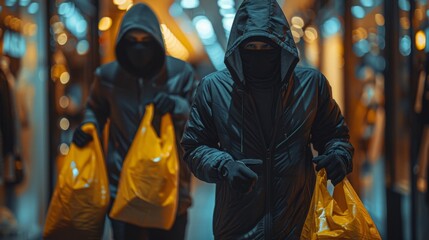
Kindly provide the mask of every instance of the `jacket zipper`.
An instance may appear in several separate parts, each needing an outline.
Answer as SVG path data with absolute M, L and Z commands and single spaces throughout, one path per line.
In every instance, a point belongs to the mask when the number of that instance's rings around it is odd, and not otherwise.
M 271 239 L 272 231 L 272 219 L 271 196 L 271 165 L 272 167 L 271 160 L 271 154 L 270 147 L 265 147 L 267 146 L 265 138 L 263 132 L 261 123 L 260 118 L 257 112 L 256 105 L 254 101 L 253 97 L 250 96 L 250 100 L 253 112 L 256 116 L 255 118 L 257 122 L 259 133 L 263 143 L 264 149 L 266 149 L 266 154 L 265 158 L 266 166 L 266 178 L 265 182 L 266 186 L 265 213 L 264 224 L 264 231 L 265 239 Z
M 266 154 L 266 163 L 267 161 L 266 168 L 266 207 L 265 205 L 266 211 L 266 215 L 264 224 L 265 226 L 265 239 L 272 239 L 272 207 L 271 201 L 272 203 L 271 196 L 272 183 L 271 178 L 271 166 L 272 168 L 271 159 L 271 152 L 269 148 L 268 147 Z
M 276 134 L 278 128 L 280 117 L 280 110 L 282 109 L 281 104 L 282 95 L 285 90 L 289 84 L 287 84 L 281 88 L 277 98 L 275 114 L 275 118 L 273 134 L 270 144 L 266 150 L 266 154 L 265 158 L 266 162 L 266 198 L 265 207 L 266 209 L 264 223 L 264 231 L 265 239 L 272 239 L 273 231 L 272 227 L 273 223 L 272 214 L 272 181 L 271 177 L 272 169 L 272 155 L 274 147 L 275 142 Z M 264 136 L 259 117 L 256 110 L 256 105 L 254 101 L 253 97 L 250 97 L 251 101 L 250 100 L 253 110 L 254 114 L 256 114 L 256 118 L 261 139 L 262 139 L 264 146 L 267 146 Z
M 138 105 L 139 117 L 142 117 L 143 113 L 143 107 L 141 99 L 141 94 L 142 96 L 141 92 L 143 87 L 143 80 L 144 79 L 140 78 L 138 80 L 139 87 L 138 88 Z
M 272 206 L 272 189 L 273 189 L 271 176 L 272 174 L 272 155 L 274 151 L 275 140 L 281 114 L 282 106 L 282 95 L 286 88 L 287 88 L 288 84 L 281 88 L 277 98 L 275 112 L 275 117 L 273 133 L 271 137 L 271 141 L 266 153 L 267 167 L 266 171 L 267 177 L 266 185 L 267 191 L 267 203 L 266 201 L 267 212 L 265 222 L 266 225 L 265 232 L 266 239 L 273 239 L 273 229 Z

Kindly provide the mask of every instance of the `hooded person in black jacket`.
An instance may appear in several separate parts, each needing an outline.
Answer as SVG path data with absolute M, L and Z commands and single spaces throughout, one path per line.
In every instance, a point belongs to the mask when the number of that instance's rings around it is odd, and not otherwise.
M 111 197 L 113 202 L 116 196 L 118 183 L 124 159 L 145 113 L 145 106 L 152 102 L 155 106 L 154 127 L 159 131 L 161 115 L 169 112 L 172 116 L 178 145 L 190 110 L 190 103 L 196 83 L 191 65 L 172 57 L 167 56 L 159 23 L 153 11 L 147 6 L 143 4 L 136 4 L 124 15 L 118 35 L 116 46 L 116 61 L 100 66 L 95 73 L 97 77 L 93 84 L 87 105 L 83 123 L 91 122 L 95 124 L 101 134 L 107 119 L 110 119 L 108 146 L 106 161 L 108 171 Z M 191 204 L 190 189 L 190 178 L 191 174 L 186 164 L 182 163 L 183 153 L 182 149 L 177 147 L 180 160 L 179 200 L 176 220 L 171 230 L 145 229 L 111 219 L 113 229 L 114 239 L 184 239 L 187 220 L 187 210 Z M 78 146 L 82 147 L 91 141 L 91 137 L 78 128 L 73 137 L 73 142 Z
M 288 23 L 276 0 L 245 0 L 237 11 L 232 28 L 225 57 L 227 69 L 210 74 L 201 81 L 196 93 L 191 112 L 181 143 L 185 151 L 185 160 L 196 177 L 210 183 L 216 183 L 216 194 L 213 225 L 214 239 L 299 239 L 308 211 L 314 188 L 315 174 L 313 162 L 317 164 L 316 171 L 325 168 L 329 179 L 335 184 L 339 183 L 352 169 L 353 148 L 349 141 L 349 131 L 338 106 L 332 98 L 330 85 L 325 77 L 317 70 L 297 67 L 298 55 Z M 318 151 L 319 157 L 313 158 L 310 143 Z

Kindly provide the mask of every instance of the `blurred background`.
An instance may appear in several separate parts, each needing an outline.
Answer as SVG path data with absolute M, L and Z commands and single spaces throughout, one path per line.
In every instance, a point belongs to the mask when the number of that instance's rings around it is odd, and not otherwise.
M 0 68 L 9 84 L 5 91 L 13 97 L 9 105 L 12 111 L 0 113 L 2 119 L 12 119 L 17 125 L 12 134 L 14 147 L 22 158 L 1 157 L 0 224 L 0 239 L 41 239 L 48 204 L 55 185 L 59 165 L 69 149 L 73 131 L 80 123 L 83 109 L 96 66 L 114 60 L 114 46 L 118 27 L 123 14 L 135 3 L 144 2 L 150 5 L 160 20 L 168 54 L 191 63 L 200 78 L 211 72 L 225 68 L 223 60 L 229 33 L 236 11 L 242 0 L 152 0 L 145 1 L 128 0 L 0 0 Z M 300 64 L 320 69 L 327 77 L 332 85 L 334 97 L 341 108 L 351 131 L 351 141 L 355 147 L 354 170 L 349 178 L 372 217 L 384 239 L 426 239 L 429 235 L 428 179 L 429 133 L 428 127 L 429 73 L 429 2 L 424 0 L 278 0 L 290 22 L 293 35 L 301 56 Z M 212 239 L 211 227 L 214 199 L 214 186 L 193 179 L 194 204 L 190 211 L 187 239 Z M 105 239 L 110 239 L 107 227 Z

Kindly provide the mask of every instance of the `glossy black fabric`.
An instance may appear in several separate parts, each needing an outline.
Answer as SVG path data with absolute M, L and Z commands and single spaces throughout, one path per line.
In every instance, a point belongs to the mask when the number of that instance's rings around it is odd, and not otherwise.
M 116 61 L 100 66 L 96 72 L 96 78 L 93 83 L 86 109 L 84 122 L 94 122 L 101 133 L 107 120 L 110 120 L 109 130 L 108 149 L 106 160 L 109 177 L 110 191 L 112 198 L 116 196 L 118 182 L 122 168 L 123 161 L 132 142 L 145 112 L 146 105 L 153 102 L 156 95 L 161 92 L 167 93 L 169 99 L 175 102 L 174 107 L 171 112 L 175 129 L 177 145 L 182 135 L 184 126 L 190 111 L 190 104 L 196 83 L 192 68 L 189 64 L 175 58 L 163 55 L 164 51 L 159 52 L 158 58 L 163 58 L 163 64 L 153 78 L 141 78 L 129 72 L 128 68 L 124 68 L 130 60 L 121 52 L 123 41 L 119 40 L 115 50 L 120 57 Z M 160 27 L 153 12 L 145 4 L 136 4 L 124 16 L 118 39 L 121 39 L 127 30 L 140 27 L 153 36 L 158 42 L 160 46 L 164 46 L 162 39 Z M 178 214 L 184 213 L 191 204 L 190 189 L 190 172 L 185 163 L 182 162 L 183 152 L 179 146 L 178 151 L 180 162 L 179 203 Z M 159 123 L 161 116 L 157 113 L 154 117 L 154 123 Z
M 298 55 L 287 21 L 278 3 L 274 0 L 252 0 L 243 2 L 237 12 L 233 25 L 225 57 L 227 69 L 208 75 L 200 82 L 192 107 L 191 114 L 182 139 L 182 146 L 185 151 L 185 160 L 196 177 L 204 181 L 216 184 L 216 195 L 213 224 L 215 239 L 299 239 L 311 200 L 315 179 L 310 143 L 321 154 L 337 153 L 345 157 L 347 164 L 347 172 L 351 172 L 353 148 L 349 141 L 349 131 L 338 106 L 332 98 L 329 83 L 319 71 L 307 68 L 296 67 Z M 262 129 L 257 117 L 257 110 L 245 81 L 239 48 L 241 43 L 252 36 L 265 36 L 280 46 L 281 55 L 279 95 L 277 93 L 273 135 L 269 143 L 265 143 Z M 233 190 L 222 178 L 221 169 L 226 162 L 251 158 L 264 160 L 264 168 L 250 194 L 243 194 Z
M 253 98 L 256 108 L 258 117 L 262 128 L 265 141 L 267 149 L 269 147 L 269 143 L 273 133 L 274 127 L 275 104 L 275 100 L 277 100 L 276 95 L 279 91 L 275 91 L 274 86 L 267 88 L 260 88 L 251 86 L 249 86 L 250 94 Z
M 247 85 L 257 89 L 266 89 L 271 88 L 279 84 L 280 80 L 280 53 L 279 49 L 261 50 L 249 50 L 240 48 L 240 52 L 243 68 L 244 80 Z
M 278 91 L 274 91 L 276 87 L 280 87 L 280 51 L 278 46 L 273 49 L 267 50 L 249 50 L 240 48 L 240 53 L 243 69 L 244 77 L 244 81 L 248 90 L 249 90 L 255 103 L 258 116 L 264 135 L 265 142 L 268 144 L 273 133 L 274 118 L 275 112 L 275 102 Z M 273 42 L 270 40 L 266 40 L 266 38 L 258 38 L 252 37 L 251 40 L 267 42 Z

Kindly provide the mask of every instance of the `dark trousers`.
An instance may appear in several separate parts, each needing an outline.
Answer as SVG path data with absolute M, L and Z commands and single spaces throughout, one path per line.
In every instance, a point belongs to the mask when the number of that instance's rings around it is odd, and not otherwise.
M 114 240 L 185 240 L 185 235 L 187 223 L 187 213 L 175 217 L 176 218 L 173 226 L 170 230 L 166 230 L 151 228 L 144 228 L 116 220 L 110 218 L 113 234 Z

